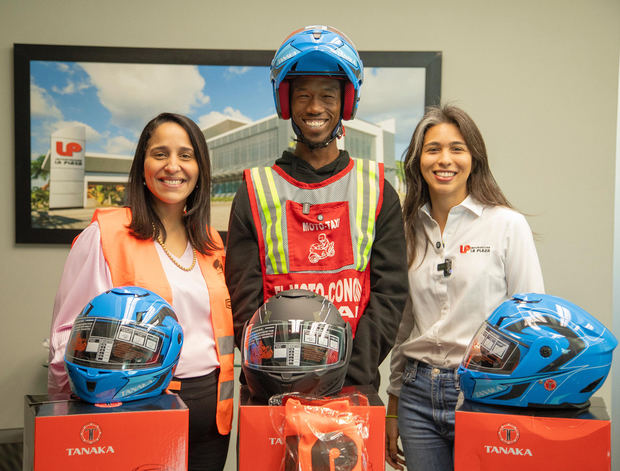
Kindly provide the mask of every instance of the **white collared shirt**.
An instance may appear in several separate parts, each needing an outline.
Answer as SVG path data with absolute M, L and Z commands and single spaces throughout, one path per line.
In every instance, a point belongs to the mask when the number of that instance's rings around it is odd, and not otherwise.
M 514 210 L 500 206 L 484 206 L 469 195 L 462 203 L 451 209 L 442 236 L 438 223 L 431 217 L 429 204 L 418 211 L 417 248 L 416 258 L 409 270 L 409 296 L 391 356 L 391 374 L 388 392 L 399 396 L 402 372 L 408 359 L 414 359 L 442 368 L 456 368 L 460 363 L 470 341 L 482 323 L 496 307 L 515 293 L 524 292 L 544 293 L 543 279 L 531 230 L 524 216 Z M 449 274 L 437 265 L 445 264 L 447 259 L 452 266 Z

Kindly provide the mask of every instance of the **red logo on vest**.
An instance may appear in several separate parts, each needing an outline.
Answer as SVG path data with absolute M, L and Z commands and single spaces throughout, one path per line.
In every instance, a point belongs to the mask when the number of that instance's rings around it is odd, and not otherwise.
M 460 245 L 460 253 L 466 253 L 471 249 L 470 245 Z
M 64 156 L 73 156 L 73 153 L 82 151 L 82 147 L 79 143 L 73 142 L 67 143 L 65 148 L 63 151 L 63 143 L 60 141 L 56 141 L 56 151 L 59 155 Z
M 332 257 L 335 255 L 334 242 L 330 242 L 327 237 L 323 232 L 318 235 L 318 242 L 311 245 L 310 248 L 310 252 L 308 258 L 311 263 L 316 263 L 320 260 L 324 259 L 328 257 Z
M 289 258 L 291 271 L 335 270 L 353 264 L 354 259 L 351 238 L 351 229 L 349 223 L 349 208 L 347 202 L 341 202 L 312 205 L 305 209 L 303 205 L 292 201 L 286 201 Z

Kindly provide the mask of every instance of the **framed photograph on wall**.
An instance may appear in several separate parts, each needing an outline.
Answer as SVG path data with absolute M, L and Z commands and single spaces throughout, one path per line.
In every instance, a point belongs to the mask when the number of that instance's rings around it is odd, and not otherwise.
M 275 51 L 251 50 L 195 50 L 14 44 L 15 132 L 16 243 L 69 243 L 89 223 L 95 208 L 123 205 L 126 182 L 139 134 L 148 121 L 161 112 L 168 111 L 187 115 L 199 125 L 207 139 L 212 167 L 212 225 L 221 232 L 227 231 L 230 202 L 242 180 L 242 169 L 272 164 L 282 151 L 295 145 L 290 122 L 276 118 L 268 67 Z M 346 134 L 338 143 L 355 157 L 374 159 L 384 162 L 387 177 L 403 193 L 401 160 L 415 126 L 423 114 L 425 106 L 439 103 L 441 94 L 441 52 L 394 52 L 360 51 L 365 68 L 357 119 L 344 122 Z

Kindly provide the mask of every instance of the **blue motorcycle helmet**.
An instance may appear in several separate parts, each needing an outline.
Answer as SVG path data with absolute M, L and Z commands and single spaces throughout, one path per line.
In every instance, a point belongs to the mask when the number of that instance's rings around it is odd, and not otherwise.
M 613 350 L 617 345 L 617 339 L 605 326 L 579 306 L 558 297 L 543 294 L 527 293 L 516 295 L 501 304 L 482 325 L 472 340 L 459 368 L 460 382 L 465 398 L 474 401 L 493 405 L 527 407 L 588 407 L 591 395 L 602 386 L 610 370 Z
M 332 27 L 320 25 L 314 25 L 297 30 L 290 34 L 276 52 L 271 64 L 270 75 L 276 109 L 279 117 L 288 120 L 291 116 L 290 100 L 291 80 L 296 77 L 309 76 L 322 76 L 344 80 L 343 97 L 340 120 L 332 133 L 331 138 L 325 145 L 343 134 L 341 121 L 353 119 L 357 110 L 363 78 L 363 65 L 360 57 L 353 43 L 346 35 Z M 295 134 L 303 141 L 303 135 L 293 120 L 292 124 Z
M 93 403 L 122 402 L 147 398 L 161 394 L 169 384 L 179 359 L 183 340 L 183 331 L 171 306 L 161 297 L 147 289 L 131 286 L 112 289 L 93 298 L 76 318 L 65 352 L 65 365 L 72 391 L 82 400 Z

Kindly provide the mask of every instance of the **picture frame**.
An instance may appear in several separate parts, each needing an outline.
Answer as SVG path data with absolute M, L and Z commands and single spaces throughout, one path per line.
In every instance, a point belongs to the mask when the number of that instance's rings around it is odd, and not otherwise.
M 275 51 L 256 50 L 178 49 L 20 44 L 14 44 L 15 192 L 15 244 L 69 244 L 89 222 L 86 214 L 94 193 L 96 198 L 113 200 L 114 187 L 120 188 L 123 173 L 130 164 L 131 154 L 127 151 L 122 156 L 94 152 L 88 156 L 82 145 L 60 139 L 54 141 L 53 119 L 66 125 L 81 122 L 88 132 L 104 136 L 108 141 L 129 142 L 142 129 L 138 126 L 130 137 L 112 136 L 113 131 L 101 131 L 70 114 L 83 117 L 88 107 L 97 107 L 90 116 L 107 114 L 107 126 L 115 122 L 118 130 L 123 120 L 114 114 L 112 105 L 102 112 L 104 90 L 96 84 L 92 69 L 134 70 L 138 64 L 155 71 L 172 66 L 183 66 L 177 70 L 189 71 L 197 84 L 193 106 L 208 106 L 221 100 L 204 85 L 204 77 L 215 70 L 218 74 L 256 72 L 263 78 L 253 82 L 249 73 L 244 90 L 251 96 L 262 95 L 261 109 L 275 113 L 272 98 L 270 105 L 265 105 L 269 92 L 268 67 Z M 415 86 L 424 89 L 415 91 L 419 96 L 420 108 L 440 103 L 442 54 L 436 51 L 359 51 L 365 67 L 366 78 L 362 88 L 358 117 L 362 112 L 366 97 L 366 82 L 375 82 L 375 87 L 381 87 L 380 78 L 388 72 L 414 72 L 424 78 Z M 65 174 L 73 172 L 66 168 L 82 168 L 75 181 L 63 184 L 67 188 L 75 188 L 77 196 L 50 193 L 54 162 L 63 167 Z M 50 81 L 64 69 L 66 78 L 82 74 L 82 82 L 67 80 L 63 87 Z M 232 182 L 223 177 L 215 187 L 230 196 Z M 389 137 L 393 140 L 402 135 L 398 151 L 402 149 L 405 137 L 413 131 L 412 127 Z M 248 114 L 242 109 L 228 110 L 227 119 L 237 119 L 234 111 Z M 98 172 L 87 172 L 81 184 L 79 178 L 90 164 Z M 399 93 L 405 96 L 415 93 L 404 84 Z M 259 94 L 252 90 L 254 82 L 262 88 Z M 213 166 L 215 153 L 208 138 Z M 74 158 L 73 151 L 82 153 L 81 160 Z M 225 227 L 218 227 L 223 236 L 225 241 Z M 236 125 L 250 126 L 241 119 Z M 46 185 L 42 179 L 47 174 L 49 178 Z M 210 115 L 223 113 L 214 109 Z M 271 163 L 278 157 L 277 153 L 271 157 Z M 204 89 L 199 90 L 202 76 Z M 46 81 L 46 87 L 37 81 Z M 94 105 L 94 97 L 100 98 Z M 143 119 L 142 126 L 149 120 Z

